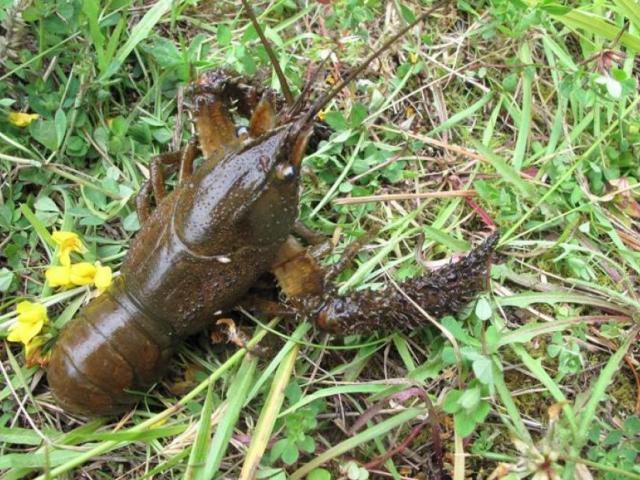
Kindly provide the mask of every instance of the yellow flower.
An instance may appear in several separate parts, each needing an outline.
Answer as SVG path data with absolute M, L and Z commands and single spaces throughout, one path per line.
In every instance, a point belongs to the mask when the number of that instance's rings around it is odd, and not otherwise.
M 409 55 L 409 59 L 410 63 L 415 64 L 416 64 L 418 60 L 418 56 L 416 53 L 412 52 Z
M 317 117 L 320 121 L 324 121 L 326 117 L 326 111 L 322 110 L 319 113 L 318 111 Z
M 14 342 L 21 342 L 26 346 L 41 330 L 44 325 L 48 320 L 46 309 L 44 305 L 37 303 L 33 303 L 29 301 L 22 301 L 17 305 L 16 310 L 18 314 L 17 322 L 9 327 L 9 333 L 7 340 Z
M 96 262 L 95 267 L 96 267 L 96 271 L 94 279 L 94 283 L 97 289 L 102 292 L 111 285 L 112 281 L 112 271 L 110 267 L 101 265 L 100 262 Z
M 111 285 L 112 281 L 112 272 L 111 268 L 107 266 L 102 266 L 99 261 L 93 265 L 87 262 L 82 262 L 64 266 L 51 266 L 46 269 L 45 276 L 50 287 L 63 287 L 78 286 L 94 284 L 97 289 L 101 292 Z
M 27 126 L 39 118 L 39 114 L 31 114 L 19 112 L 9 112 L 8 119 L 10 123 L 18 127 L 25 127 Z
M 77 285 L 88 285 L 94 283 L 94 279 L 96 274 L 96 267 L 88 262 L 79 262 L 81 263 L 74 264 L 70 266 L 70 280 L 72 284 Z
M 45 273 L 45 277 L 50 287 L 56 287 L 60 286 L 64 287 L 68 287 L 74 285 L 71 281 L 71 267 L 67 265 L 68 266 L 52 266 L 47 269 Z
M 41 336 L 37 336 L 32 339 L 25 346 L 25 356 L 28 358 L 32 356 L 38 349 L 43 346 L 44 342 L 43 338 Z
M 66 231 L 57 231 L 52 233 L 52 238 L 59 245 L 58 255 L 60 259 L 60 263 L 64 266 L 69 266 L 71 262 L 70 257 L 70 252 L 86 253 L 87 250 L 77 234 Z

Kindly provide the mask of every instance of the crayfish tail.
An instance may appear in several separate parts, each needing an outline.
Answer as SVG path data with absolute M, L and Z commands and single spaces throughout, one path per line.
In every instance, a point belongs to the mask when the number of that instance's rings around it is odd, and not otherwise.
M 494 250 L 500 235 L 496 231 L 468 255 L 459 261 L 448 265 L 432 273 L 405 281 L 396 288 L 391 287 L 377 291 L 370 290 L 353 292 L 345 296 L 326 300 L 317 318 L 318 327 L 339 335 L 347 335 L 359 333 L 370 333 L 375 331 L 408 330 L 421 327 L 425 324 L 424 313 L 437 317 L 458 313 L 481 292 L 487 289 L 489 271 Z

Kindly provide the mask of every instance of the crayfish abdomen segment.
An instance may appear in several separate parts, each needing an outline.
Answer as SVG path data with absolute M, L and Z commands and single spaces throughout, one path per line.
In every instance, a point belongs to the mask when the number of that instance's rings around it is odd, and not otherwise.
M 144 313 L 123 288 L 123 279 L 119 278 L 110 289 L 85 307 L 65 328 L 53 352 L 48 372 L 48 381 L 57 400 L 66 410 L 86 414 L 107 414 L 120 412 L 135 399 L 127 390 L 140 390 L 152 385 L 163 372 L 173 351 L 174 337 L 173 331 L 165 324 Z

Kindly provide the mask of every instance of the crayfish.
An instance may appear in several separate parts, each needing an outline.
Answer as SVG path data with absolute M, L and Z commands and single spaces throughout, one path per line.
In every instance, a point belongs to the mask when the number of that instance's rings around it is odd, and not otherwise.
M 211 325 L 214 318 L 235 307 L 263 273 L 273 270 L 284 291 L 303 314 L 315 318 L 319 327 L 337 335 L 376 330 L 419 327 L 422 309 L 437 316 L 456 312 L 486 286 L 487 270 L 497 236 L 493 235 L 466 258 L 431 274 L 404 282 L 403 289 L 414 302 L 389 287 L 384 293 L 365 291 L 338 297 L 332 285 L 333 274 L 326 276 L 297 242 L 290 237 L 298 216 L 301 165 L 305 156 L 325 135 L 327 129 L 317 122 L 317 114 L 359 72 L 406 31 L 431 14 L 430 10 L 399 32 L 346 77 L 344 81 L 308 107 L 308 87 L 295 102 L 288 93 L 286 107 L 275 92 L 224 70 L 207 71 L 191 87 L 198 142 L 191 142 L 182 151 L 161 155 L 151 162 L 150 179 L 141 190 L 137 200 L 138 215 L 143 224 L 112 287 L 89 303 L 64 329 L 52 353 L 47 379 L 59 404 L 69 411 L 89 415 L 118 413 L 131 405 L 137 397 L 128 391 L 146 389 L 160 378 L 180 340 Z M 163 181 L 163 167 L 179 164 L 179 182 L 174 191 L 166 194 Z M 236 129 L 230 108 L 248 120 L 248 128 Z M 201 154 L 204 160 L 194 172 L 194 160 Z M 279 73 L 282 89 L 288 92 L 283 74 Z M 157 206 L 151 213 L 151 195 Z

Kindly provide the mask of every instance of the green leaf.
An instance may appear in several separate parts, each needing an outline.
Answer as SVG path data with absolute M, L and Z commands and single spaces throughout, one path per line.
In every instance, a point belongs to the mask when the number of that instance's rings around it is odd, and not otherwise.
M 29 130 L 32 137 L 38 142 L 50 150 L 54 150 L 57 148 L 58 144 L 56 128 L 53 120 L 39 120 L 29 125 Z
M 480 389 L 476 387 L 472 387 L 464 390 L 458 401 L 459 405 L 465 410 L 469 412 L 475 409 L 479 403 L 481 399 L 481 394 Z
M 227 25 L 223 24 L 219 24 L 216 31 L 217 41 L 220 46 L 226 46 L 230 44 L 232 39 L 232 35 L 231 31 Z
M 461 407 L 459 401 L 464 391 L 458 390 L 450 390 L 447 394 L 443 403 L 443 410 L 447 413 L 451 414 L 460 411 Z
M 54 120 L 56 136 L 56 148 L 62 145 L 65 136 L 67 125 L 67 121 L 66 114 L 60 109 L 56 111 Z
M 481 320 L 485 321 L 491 318 L 492 312 L 492 308 L 488 300 L 484 297 L 480 297 L 476 302 L 475 311 L 476 316 Z
M 272 458 L 276 459 L 280 458 L 287 447 L 289 442 L 288 438 L 284 438 L 279 440 L 275 443 L 271 449 L 270 454 Z
M 400 4 L 400 11 L 404 20 L 409 24 L 415 21 L 416 17 L 414 12 L 406 6 L 404 4 Z
M 350 114 L 349 123 L 352 128 L 355 128 L 361 125 L 364 120 L 367 116 L 368 112 L 366 107 L 360 103 L 353 104 Z
M 13 280 L 14 276 L 13 272 L 5 267 L 1 267 L 0 270 L 0 292 L 7 292 Z
M 476 427 L 476 423 L 471 416 L 467 415 L 465 412 L 461 411 L 454 415 L 454 427 L 457 433 L 463 438 L 469 436 L 473 432 Z
M 0 427 L 0 441 L 8 444 L 17 445 L 27 445 L 36 446 L 42 444 L 43 440 L 34 430 L 16 427 L 10 428 L 4 427 Z M 7 269 L 4 267 L 0 272 Z
M 478 424 L 484 421 L 491 409 L 490 404 L 486 401 L 482 400 L 474 411 L 470 415 L 473 420 Z
M 298 460 L 299 456 L 299 452 L 297 448 L 293 442 L 288 442 L 286 447 L 282 453 L 281 457 L 283 461 L 286 465 L 292 465 Z
M 347 477 L 351 480 L 359 480 L 360 476 L 360 468 L 357 463 L 352 461 L 348 464 L 347 471 Z
M 313 438 L 309 436 L 305 436 L 303 440 L 296 443 L 299 448 L 307 453 L 311 453 L 315 452 L 316 444 Z
M 342 131 L 347 129 L 347 123 L 342 113 L 338 111 L 331 111 L 326 113 L 325 118 L 326 123 L 334 130 L 337 132 Z
M 484 356 L 472 362 L 472 367 L 477 379 L 484 384 L 492 386 L 494 382 L 493 373 L 492 362 L 490 358 Z
M 473 338 L 463 329 L 461 324 L 455 318 L 451 316 L 446 316 L 441 321 L 442 326 L 448 330 L 456 339 L 467 345 L 476 347 L 480 347 L 481 345 L 477 339 Z
M 54 212 L 58 213 L 60 211 L 56 203 L 52 199 L 47 196 L 41 196 L 34 202 L 34 206 L 37 211 Z
M 148 47 L 145 50 L 149 52 L 160 66 L 166 68 L 170 68 L 182 64 L 184 61 L 183 57 L 173 41 L 162 37 L 153 40 L 153 43 Z
M 640 417 L 636 416 L 630 416 L 624 421 L 623 428 L 626 434 L 630 436 L 634 436 L 640 433 Z
M 321 468 L 319 468 L 312 471 L 307 475 L 306 480 L 331 480 L 331 475 L 329 471 L 325 469 Z

